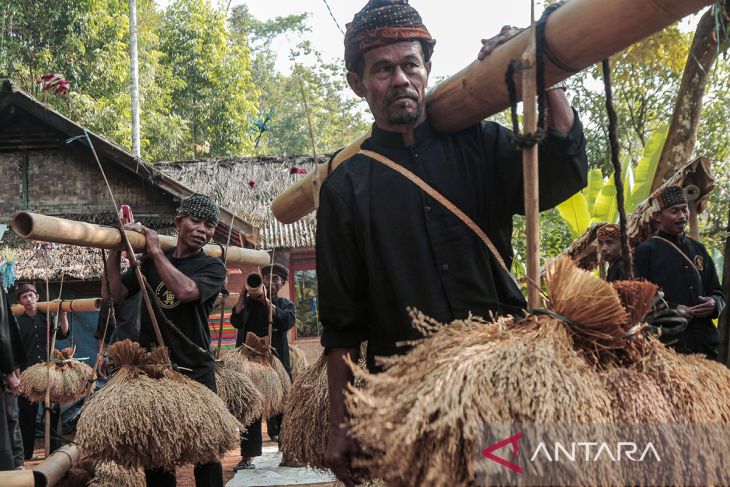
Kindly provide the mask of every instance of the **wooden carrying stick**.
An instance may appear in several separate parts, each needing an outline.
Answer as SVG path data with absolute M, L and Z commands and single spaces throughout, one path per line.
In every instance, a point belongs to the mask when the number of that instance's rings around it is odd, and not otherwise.
M 13 217 L 12 228 L 15 233 L 22 238 L 96 248 L 125 250 L 120 233 L 117 228 L 70 220 L 28 212 L 19 212 Z M 230 246 L 226 250 L 227 262 L 256 265 L 265 265 L 269 263 L 269 255 L 263 251 Z M 135 252 L 143 252 L 145 245 L 145 240 L 142 234 L 132 231 L 124 231 L 127 239 Z M 177 239 L 173 237 L 159 235 L 160 247 L 164 250 L 169 250 L 175 247 Z M 206 255 L 222 258 L 222 247 L 217 245 L 207 245 L 202 248 Z
M 540 262 L 539 192 L 538 169 L 538 144 L 523 149 L 524 204 L 525 208 L 527 247 L 528 305 L 529 309 L 534 309 L 540 306 L 540 278 L 539 274 Z M 536 84 L 536 50 L 535 28 L 529 29 L 530 41 L 522 57 L 522 91 L 524 96 L 523 107 L 523 134 L 535 134 L 538 130 L 536 97 L 537 93 Z M 535 26 L 533 17 L 531 25 Z
M 673 22 L 710 4 L 712 0 L 571 0 L 551 15 L 546 34 L 546 41 L 553 57 L 545 60 L 545 85 L 549 86 L 574 74 L 557 66 L 553 59 L 577 72 L 607 57 L 660 30 Z M 435 87 L 428 95 L 426 104 L 430 121 L 437 130 L 449 132 L 459 131 L 509 107 L 509 97 L 504 82 L 504 75 L 511 60 L 521 58 L 528 44 L 530 31 L 525 31 L 498 48 L 482 61 L 476 61 Z M 305 176 L 274 200 L 272 210 L 277 219 L 284 223 L 293 223 L 314 210 L 313 186 L 316 173 L 320 187 L 328 172 L 326 166 Z M 356 152 L 367 134 L 352 143 L 333 159 L 331 166 L 332 170 Z M 521 90 L 518 82 L 518 99 L 521 99 Z M 475 58 L 478 48 L 475 44 L 474 51 Z
M 83 299 L 78 299 L 65 301 L 61 301 L 61 306 L 60 311 L 65 312 L 97 312 L 100 308 L 102 300 L 101 298 L 85 298 Z M 43 313 L 54 312 L 58 309 L 58 301 L 46 301 L 36 303 L 37 309 Z M 15 314 L 20 314 L 24 313 L 25 309 L 22 305 L 16 304 L 12 306 L 12 312 Z

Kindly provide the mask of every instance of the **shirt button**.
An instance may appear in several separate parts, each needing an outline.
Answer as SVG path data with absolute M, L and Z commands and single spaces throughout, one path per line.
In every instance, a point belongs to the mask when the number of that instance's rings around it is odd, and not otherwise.
M 448 271 L 449 267 L 447 264 L 444 264 L 442 267 L 442 268 L 444 271 Z
M 689 286 L 689 290 L 693 290 L 694 289 L 693 286 Z
M 427 205 L 426 207 L 425 205 L 425 210 L 426 212 L 430 212 L 431 211 L 431 207 Z

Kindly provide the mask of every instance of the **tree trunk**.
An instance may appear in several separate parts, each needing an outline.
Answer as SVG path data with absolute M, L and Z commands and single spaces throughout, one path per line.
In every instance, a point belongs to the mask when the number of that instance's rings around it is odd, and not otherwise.
M 137 158 L 141 158 L 140 141 L 140 125 L 139 102 L 138 62 L 137 37 L 136 0 L 129 0 L 129 15 L 130 37 L 130 64 L 131 86 L 132 124 L 132 154 Z
M 702 17 L 697 26 L 687 60 L 675 106 L 667 139 L 662 151 L 652 185 L 652 192 L 657 188 L 669 177 L 690 160 L 696 140 L 696 134 L 702 107 L 702 102 L 711 69 L 718 56 L 718 41 L 715 29 L 715 21 L 711 8 Z M 730 0 L 725 0 L 722 14 L 726 17 L 730 4 Z M 720 40 L 720 45 L 727 48 L 726 38 Z
M 727 306 L 719 318 L 719 322 L 718 327 L 721 334 L 720 357 L 721 361 L 730 367 L 730 311 Z M 726 230 L 726 237 L 724 253 L 724 263 L 722 273 L 722 283 L 724 294 L 726 301 L 730 300 L 730 210 L 728 213 L 728 224 Z

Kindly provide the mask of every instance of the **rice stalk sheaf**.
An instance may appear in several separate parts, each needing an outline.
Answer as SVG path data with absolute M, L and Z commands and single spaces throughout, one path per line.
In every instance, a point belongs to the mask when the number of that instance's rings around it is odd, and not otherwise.
M 49 390 L 49 397 L 52 403 L 65 404 L 74 403 L 84 395 L 87 386 L 93 375 L 92 368 L 80 361 L 73 359 L 73 351 L 70 347 L 61 351 L 57 350 L 53 351 L 54 360 L 33 365 L 22 372 L 20 380 L 24 396 L 32 402 L 44 402 L 47 388 Z
M 76 441 L 83 453 L 95 462 L 113 462 L 126 469 L 142 468 L 146 469 L 161 468 L 169 470 L 181 465 L 215 462 L 227 451 L 237 445 L 242 424 L 229 413 L 224 402 L 206 387 L 170 369 L 167 349 L 159 348 L 147 353 L 136 343 L 126 340 L 112 345 L 108 352 L 118 369 L 106 386 L 93 395 L 84 407 L 78 424 Z
M 263 355 L 250 350 L 244 346 L 228 352 L 221 357 L 224 366 L 245 375 L 249 378 L 264 397 L 263 412 L 263 417 L 271 417 L 284 412 L 284 403 L 291 386 L 291 381 L 281 361 L 272 354 Z
M 681 356 L 652 338 L 623 336 L 634 318 L 645 311 L 649 293 L 644 287 L 623 288 L 621 295 L 609 284 L 574 267 L 566 256 L 548 267 L 549 308 L 567 320 L 550 316 L 502 317 L 488 322 L 476 316 L 441 326 L 419 312 L 412 312 L 413 325 L 425 335 L 407 354 L 382 359 L 386 371 L 372 375 L 351 364 L 354 375 L 365 382 L 362 388 L 350 387 L 346 395 L 351 431 L 363 452 L 354 462 L 371 475 L 394 485 L 465 486 L 474 484 L 480 466 L 477 462 L 485 431 L 491 425 L 514 424 L 610 425 L 631 422 L 662 424 L 701 423 L 727 424 L 730 415 L 730 373 L 725 367 L 697 356 Z M 619 468 L 611 462 L 596 465 L 601 484 L 623 485 L 636 472 L 629 468 Z M 557 473 L 568 483 L 590 483 L 585 473 L 566 463 Z M 706 461 L 712 471 L 725 471 L 724 461 Z M 698 469 L 698 465 L 674 466 L 686 473 Z

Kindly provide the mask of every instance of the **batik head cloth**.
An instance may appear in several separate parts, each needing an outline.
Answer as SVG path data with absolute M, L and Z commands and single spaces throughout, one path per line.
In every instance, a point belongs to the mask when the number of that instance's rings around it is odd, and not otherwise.
M 620 240 L 620 226 L 616 224 L 606 224 L 597 230 L 597 240 L 599 241 L 608 240 L 606 239 Z
M 39 294 L 36 288 L 33 284 L 29 283 L 21 283 L 23 284 L 19 284 L 16 288 L 16 295 L 19 300 L 22 295 L 23 295 L 29 292 L 33 292 L 37 295 L 40 295 Z
M 680 204 L 687 204 L 688 202 L 685 191 L 679 186 L 667 186 L 657 189 L 651 196 L 651 205 L 655 212 L 661 211 L 667 208 Z
M 206 195 L 198 193 L 195 193 L 182 200 L 178 209 L 177 214 L 184 216 L 192 216 L 204 219 L 210 222 L 214 225 L 217 225 L 219 220 L 219 210 L 218 206 L 211 198 Z
M 345 44 L 345 58 L 346 66 L 349 71 L 355 71 L 359 59 L 368 50 L 390 44 L 408 41 L 420 41 L 424 49 L 424 60 L 429 61 L 436 42 L 423 24 L 420 16 L 416 10 L 408 4 L 408 0 L 370 0 L 362 10 L 355 15 L 352 22 L 346 25 Z

